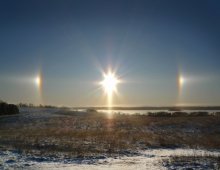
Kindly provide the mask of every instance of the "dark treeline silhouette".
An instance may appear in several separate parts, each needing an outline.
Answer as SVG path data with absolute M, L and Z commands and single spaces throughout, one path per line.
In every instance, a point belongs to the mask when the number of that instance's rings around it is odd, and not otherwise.
M 200 110 L 220 110 L 220 106 L 160 106 L 162 107 L 158 106 L 148 106 L 144 107 L 146 106 L 141 107 L 143 106 L 131 107 L 118 107 L 115 106 L 111 107 L 111 110 L 159 110 L 172 111 L 181 112 L 179 111 L 195 110 L 195 111 Z M 86 107 L 72 107 L 75 109 L 86 109 L 90 108 L 88 109 L 102 110 L 106 110 L 110 109 L 106 106 L 107 107 L 97 107 L 90 106 Z
M 194 112 L 150 112 L 147 114 L 148 116 L 157 117 L 180 117 L 189 116 L 193 117 L 202 116 L 220 116 L 220 112 L 213 112 L 211 113 L 203 111 L 198 111 Z
M 19 110 L 17 106 L 13 104 L 9 104 L 5 102 L 1 101 L 0 102 L 0 115 L 7 115 L 18 114 L 19 112 Z
M 45 108 L 56 108 L 56 106 L 49 105 L 45 105 L 39 104 L 41 105 L 35 105 L 31 103 L 19 103 L 18 106 L 21 107 L 32 107 Z

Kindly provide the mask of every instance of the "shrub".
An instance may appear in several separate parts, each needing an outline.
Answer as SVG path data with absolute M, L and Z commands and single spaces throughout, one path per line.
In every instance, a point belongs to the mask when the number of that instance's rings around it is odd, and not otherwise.
M 188 116 L 188 113 L 186 112 L 173 112 L 172 115 L 173 116 L 181 117 L 184 116 Z
M 19 110 L 17 106 L 13 104 L 8 104 L 4 102 L 1 102 L 0 105 L 0 115 L 5 115 L 18 114 L 19 112 Z
M 150 112 L 149 111 L 148 116 L 161 117 L 170 117 L 171 115 L 171 113 L 169 112 Z
M 97 113 L 97 110 L 96 110 L 92 108 L 89 108 L 85 111 L 88 113 Z
M 209 115 L 208 112 L 192 112 L 188 115 L 191 116 L 208 116 Z

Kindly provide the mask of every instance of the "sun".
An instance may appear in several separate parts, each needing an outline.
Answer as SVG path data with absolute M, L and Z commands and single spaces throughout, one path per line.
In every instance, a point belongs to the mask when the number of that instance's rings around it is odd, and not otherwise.
M 113 73 L 110 69 L 107 73 L 103 72 L 103 80 L 100 82 L 99 83 L 103 89 L 107 97 L 107 104 L 109 112 L 110 113 L 111 113 L 111 109 L 113 105 L 114 97 L 116 97 L 112 94 L 116 94 L 116 96 L 118 96 L 117 85 L 123 81 L 119 79 L 118 76 L 117 77 L 114 71 Z
M 117 91 L 117 85 L 120 81 L 119 80 L 114 74 L 115 73 L 109 72 L 106 74 L 104 72 L 103 77 L 104 77 L 103 81 L 100 82 L 100 83 L 104 89 L 105 91 L 108 95 L 112 95 L 112 93 Z

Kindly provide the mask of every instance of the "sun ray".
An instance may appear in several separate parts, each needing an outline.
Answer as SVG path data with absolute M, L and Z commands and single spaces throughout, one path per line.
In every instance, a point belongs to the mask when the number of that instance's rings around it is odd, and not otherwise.
M 36 86 L 39 87 L 41 86 L 41 78 L 39 74 L 35 79 Z
M 120 82 L 120 81 L 115 74 L 116 73 L 113 73 L 110 69 L 107 73 L 103 73 L 103 79 L 100 83 L 100 84 L 103 88 L 107 96 L 107 103 L 109 112 L 110 112 L 113 105 L 113 94 L 117 94 L 117 86 Z
M 183 74 L 179 74 L 177 78 L 178 92 L 178 103 L 176 104 L 180 105 L 183 101 L 182 102 L 183 96 L 183 92 L 184 88 L 183 90 L 185 84 L 186 84 L 187 79 L 186 78 Z
M 38 103 L 40 104 L 43 104 L 42 93 L 42 77 L 41 73 L 37 73 L 39 74 L 34 78 L 34 84 L 36 85 L 38 96 L 38 101 L 39 99 Z

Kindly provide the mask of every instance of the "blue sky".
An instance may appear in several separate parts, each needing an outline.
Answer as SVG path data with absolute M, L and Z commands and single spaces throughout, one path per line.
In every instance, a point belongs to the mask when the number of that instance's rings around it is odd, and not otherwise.
M 114 96 L 114 105 L 132 106 L 190 105 L 220 105 L 220 99 L 220 11 L 220 3 L 216 0 L 197 1 L 193 0 L 178 1 L 174 0 L 153 0 L 149 1 L 145 0 L 73 0 L 53 1 L 46 0 L 38 1 L 28 0 L 14 1 L 0 1 L 0 98 L 12 103 L 25 102 L 72 106 L 94 106 L 106 104 L 106 97 L 103 92 L 95 82 L 103 80 L 101 70 L 106 71 L 111 67 L 123 81 L 118 87 L 119 96 Z M 40 89 L 31 81 L 40 73 L 42 77 L 42 85 Z M 180 76 L 184 77 L 184 83 L 180 85 L 178 81 Z

